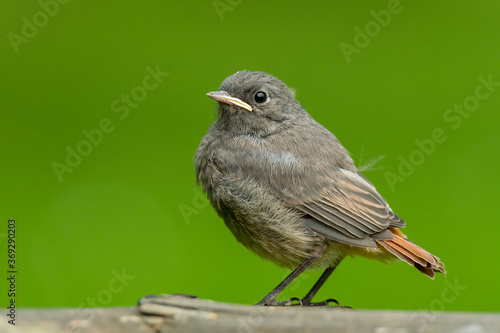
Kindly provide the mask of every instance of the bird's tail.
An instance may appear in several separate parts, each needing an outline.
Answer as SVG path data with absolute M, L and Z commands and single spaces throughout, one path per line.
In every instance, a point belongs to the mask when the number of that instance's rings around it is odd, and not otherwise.
M 393 233 L 394 237 L 392 240 L 376 240 L 379 246 L 380 246 L 393 255 L 400 259 L 417 268 L 421 272 L 429 277 L 429 278 L 434 279 L 436 272 L 442 273 L 446 273 L 444 265 L 439 258 L 435 256 L 406 239 L 408 238 L 398 229 L 394 228 L 388 229 Z

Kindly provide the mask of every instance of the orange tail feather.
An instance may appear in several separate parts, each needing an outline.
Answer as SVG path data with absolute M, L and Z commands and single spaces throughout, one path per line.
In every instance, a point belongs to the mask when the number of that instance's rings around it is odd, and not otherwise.
M 392 240 L 375 240 L 379 245 L 387 251 L 402 260 L 415 267 L 424 274 L 434 280 L 435 273 L 446 273 L 444 266 L 440 259 L 423 249 L 409 241 L 399 229 L 393 228 L 388 229 L 393 233 L 394 237 Z

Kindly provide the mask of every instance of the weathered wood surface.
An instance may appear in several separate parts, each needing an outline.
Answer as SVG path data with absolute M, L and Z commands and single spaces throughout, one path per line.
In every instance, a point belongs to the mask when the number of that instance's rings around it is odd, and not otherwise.
M 482 313 L 387 311 L 361 311 L 332 307 L 322 307 L 308 308 L 295 306 L 291 307 L 259 307 L 222 303 L 175 295 L 164 295 L 158 298 L 147 298 L 137 307 L 94 308 L 78 309 L 19 309 L 15 326 L 8 324 L 5 318 L 0 323 L 0 332 L 69 332 L 80 332 L 84 333 L 103 332 L 109 333 L 120 332 L 261 332 L 348 332 L 403 333 L 424 332 L 489 333 L 500 332 L 500 314 Z

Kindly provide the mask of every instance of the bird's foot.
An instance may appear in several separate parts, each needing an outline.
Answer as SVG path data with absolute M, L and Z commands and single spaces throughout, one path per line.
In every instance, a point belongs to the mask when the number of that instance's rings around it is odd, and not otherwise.
M 259 306 L 301 306 L 305 307 L 314 306 L 324 306 L 328 307 L 329 306 L 334 307 L 351 308 L 348 306 L 340 306 L 339 302 L 332 298 L 325 300 L 321 302 L 311 302 L 311 300 L 302 299 L 295 297 L 289 299 L 284 301 L 278 301 L 275 299 L 265 299 L 254 305 Z
M 301 306 L 302 304 L 302 300 L 296 297 L 294 297 L 284 301 L 278 301 L 275 299 L 267 299 L 265 298 L 255 305 L 258 306 Z M 296 302 L 298 303 L 293 303 Z
M 301 300 L 301 304 L 299 305 L 306 306 L 330 306 L 330 303 L 334 303 L 336 304 L 331 306 L 340 306 L 339 302 L 336 300 L 332 298 L 320 302 L 312 302 L 309 300 Z

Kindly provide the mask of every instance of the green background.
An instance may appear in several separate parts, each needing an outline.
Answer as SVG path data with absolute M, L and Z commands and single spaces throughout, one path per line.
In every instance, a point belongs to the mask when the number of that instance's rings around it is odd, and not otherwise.
M 443 259 L 448 276 L 438 275 L 434 282 L 402 262 L 390 266 L 360 258 L 346 258 L 319 293 L 318 300 L 335 296 L 342 304 L 365 309 L 406 309 L 470 311 L 500 311 L 498 299 L 498 218 L 500 87 L 495 87 L 455 129 L 443 117 L 454 104 L 473 103 L 480 76 L 500 83 L 499 8 L 497 1 L 401 1 L 382 27 L 372 15 L 393 6 L 387 2 L 223 1 L 174 2 L 74 1 L 51 8 L 53 16 L 45 22 L 39 3 L 2 1 L 0 72 L 1 137 L 0 196 L 1 275 L 5 276 L 7 219 L 17 220 L 17 302 L 23 307 L 69 307 L 92 306 L 132 306 L 142 295 L 166 293 L 186 293 L 219 301 L 254 304 L 279 283 L 288 272 L 260 259 L 239 245 L 197 189 L 192 158 L 201 139 L 216 116 L 216 103 L 205 96 L 206 92 L 216 90 L 224 78 L 241 69 L 269 71 L 296 90 L 297 98 L 316 120 L 332 131 L 350 152 L 358 166 L 383 156 L 365 173 L 397 214 L 406 219 L 409 238 Z M 66 165 L 67 146 L 74 149 L 86 139 L 82 131 L 93 131 L 107 117 L 114 127 L 60 182 L 53 168 L 54 161 Z M 121 119 L 111 105 L 124 94 L 139 93 L 148 67 L 170 73 Z M 310 272 L 301 277 L 281 297 L 303 296 L 321 272 Z M 442 128 L 447 139 L 426 156 L 419 152 L 415 141 L 430 139 L 435 128 Z M 392 187 L 386 179 L 388 172 L 398 175 L 401 160 L 411 157 L 425 159 Z M 23 37 L 23 16 L 32 23 L 34 14 L 40 26 L 25 42 L 13 47 L 12 33 Z M 342 42 L 355 46 L 356 32 L 369 26 L 369 41 L 358 36 L 358 50 L 347 58 L 341 48 Z M 114 279 L 114 272 L 125 271 L 129 278 L 123 282 Z M 0 291 L 6 304 L 7 282 L 3 279 Z

